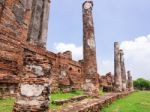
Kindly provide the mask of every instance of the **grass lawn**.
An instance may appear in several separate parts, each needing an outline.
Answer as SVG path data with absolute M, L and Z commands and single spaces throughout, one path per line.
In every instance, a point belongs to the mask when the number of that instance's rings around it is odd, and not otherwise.
M 138 91 L 140 92 L 136 92 L 128 96 L 123 99 L 118 100 L 108 107 L 102 110 L 101 112 L 150 112 L 150 90 L 149 92 L 147 91 Z
M 84 94 L 83 91 L 75 91 L 68 93 L 64 93 L 60 92 L 53 94 L 50 96 L 51 101 L 64 99 L 68 99 L 75 96 L 79 96 Z M 51 103 L 50 102 L 50 107 L 51 109 L 55 109 L 58 108 L 56 109 L 60 108 L 59 109 L 63 106 L 58 106 Z
M 61 99 L 66 99 L 76 96 L 83 95 L 83 92 L 81 91 L 73 91 L 75 92 L 66 93 L 62 93 L 60 92 L 53 94 L 50 96 L 51 100 L 51 101 Z M 15 99 L 11 98 L 6 98 L 8 99 L 0 99 L 0 112 L 12 112 L 14 101 L 15 103 Z M 53 109 L 57 108 L 61 108 L 61 106 L 57 106 L 53 104 L 50 103 L 50 108 Z
M 0 99 L 0 112 L 12 112 L 12 110 L 15 99 L 11 98 L 6 98 L 8 99 Z
M 112 104 L 112 105 L 107 108 L 106 108 L 100 112 L 150 112 L 150 92 L 146 91 L 138 91 L 140 92 L 136 92 L 128 96 L 123 99 L 118 100 Z M 62 99 L 66 99 L 76 96 L 83 95 L 83 92 L 81 91 L 74 91 L 76 92 L 66 93 L 61 93 L 61 92 L 54 94 L 51 95 L 51 101 L 54 100 Z M 12 98 L 6 98 L 8 99 L 3 100 L 5 99 L 0 99 L 0 112 L 11 112 L 13 107 L 14 101 L 16 101 Z M 57 105 L 50 104 L 50 108 L 52 109 L 61 108 L 61 106 L 55 106 Z M 101 94 L 105 94 L 104 93 L 100 91 Z

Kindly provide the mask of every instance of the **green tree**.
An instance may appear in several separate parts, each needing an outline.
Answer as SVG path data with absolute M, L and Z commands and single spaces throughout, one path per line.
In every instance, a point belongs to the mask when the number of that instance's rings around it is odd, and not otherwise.
M 148 80 L 142 79 L 144 78 L 140 78 L 134 81 L 134 86 L 136 89 L 143 90 L 150 90 L 150 81 Z

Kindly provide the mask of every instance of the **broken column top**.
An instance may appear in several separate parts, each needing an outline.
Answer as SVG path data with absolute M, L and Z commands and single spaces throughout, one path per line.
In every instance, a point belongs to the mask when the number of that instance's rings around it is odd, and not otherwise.
M 93 4 L 93 0 L 87 0 L 82 4 L 84 4 L 88 2 Z
M 120 54 L 124 55 L 124 53 L 122 49 L 120 49 Z
M 114 45 L 119 45 L 119 42 L 114 42 Z
M 120 49 L 119 46 L 120 48 L 119 42 L 114 42 L 114 47 Z
M 85 10 L 89 9 L 92 9 L 93 5 L 94 5 L 92 0 L 86 0 L 83 4 L 83 9 L 87 9 Z

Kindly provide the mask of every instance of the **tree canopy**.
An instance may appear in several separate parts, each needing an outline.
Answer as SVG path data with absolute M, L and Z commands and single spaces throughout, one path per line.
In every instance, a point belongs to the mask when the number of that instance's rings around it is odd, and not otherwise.
M 134 86 L 136 89 L 143 90 L 150 90 L 150 81 L 148 80 L 142 79 L 144 78 L 140 78 L 134 81 Z

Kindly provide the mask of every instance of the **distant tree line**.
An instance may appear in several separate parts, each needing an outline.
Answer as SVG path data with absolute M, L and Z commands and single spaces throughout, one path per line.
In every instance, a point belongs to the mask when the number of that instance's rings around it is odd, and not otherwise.
M 144 90 L 150 90 L 150 80 L 146 80 L 142 78 L 140 78 L 134 81 L 134 87 L 135 89 Z

